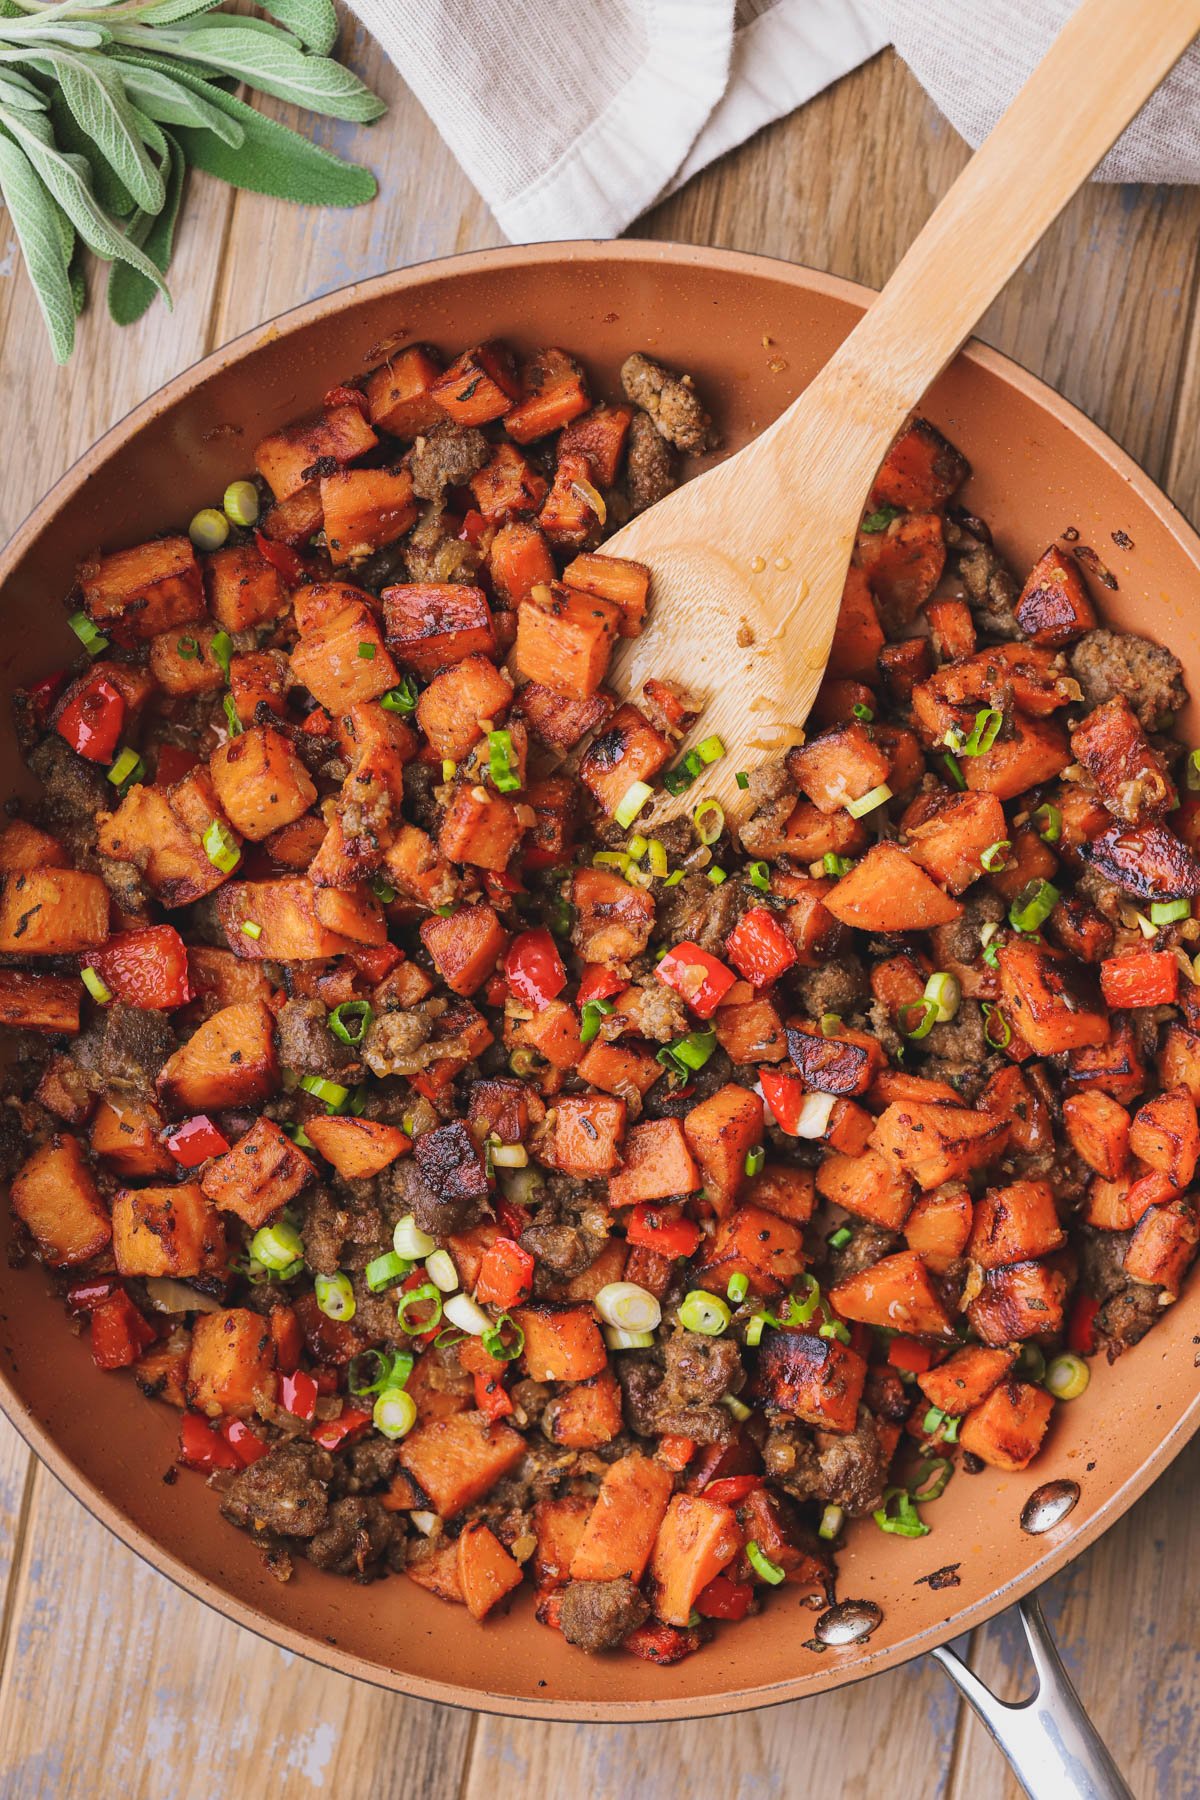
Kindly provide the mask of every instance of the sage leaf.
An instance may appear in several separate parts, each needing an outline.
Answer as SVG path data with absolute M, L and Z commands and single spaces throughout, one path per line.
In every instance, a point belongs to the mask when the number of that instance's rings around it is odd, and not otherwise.
M 8 136 L 0 132 L 0 188 L 28 270 L 49 335 L 55 361 L 66 363 L 74 346 L 76 312 L 57 208 L 23 149 Z
M 158 69 L 122 59 L 124 87 L 131 100 L 149 117 L 166 126 L 191 126 L 212 131 L 235 149 L 242 143 L 243 127 L 204 97 L 204 83 L 196 81 L 196 92 L 179 77 L 162 73 Z
M 49 108 L 55 140 L 64 151 L 85 158 L 91 170 L 93 191 L 100 206 L 115 219 L 124 220 L 136 210 L 136 202 L 107 159 L 100 154 L 92 141 L 82 129 L 68 105 L 60 87 L 56 83 L 50 90 Z
M 142 44 L 144 35 L 153 37 L 174 54 L 244 80 L 261 91 L 319 113 L 349 122 L 368 122 L 380 116 L 386 107 L 355 74 L 330 58 L 308 55 L 283 33 L 243 29 L 254 21 L 242 20 L 240 28 L 220 14 L 221 24 L 208 16 L 151 32 L 139 27 L 121 27 L 115 34 L 119 42 Z
M 370 171 L 342 159 L 229 95 L 215 90 L 212 99 L 242 124 L 245 134 L 242 146 L 236 151 L 210 134 L 185 128 L 176 133 L 189 164 L 240 188 L 299 203 L 320 206 L 355 206 L 373 199 L 378 189 Z
M 139 23 L 153 25 L 169 24 L 196 14 L 212 10 L 219 4 L 221 0 L 160 0 L 160 4 L 138 14 Z
M 169 134 L 165 134 L 167 146 L 167 158 L 164 205 L 156 214 L 140 213 L 130 224 L 129 235 L 164 276 L 171 259 L 176 224 L 184 192 L 187 165 L 182 151 Z M 109 313 L 118 325 L 129 325 L 142 317 L 153 301 L 156 288 L 140 272 L 123 263 L 115 263 L 110 271 L 107 298 Z
M 338 18 L 331 0 L 259 0 L 263 10 L 293 33 L 310 51 L 325 57 L 332 49 L 338 34 Z
M 156 213 L 164 203 L 165 191 L 161 175 L 146 150 L 118 76 L 109 75 L 102 62 L 86 62 L 81 58 L 59 53 L 52 60 L 64 98 L 81 129 L 106 159 L 138 207 Z

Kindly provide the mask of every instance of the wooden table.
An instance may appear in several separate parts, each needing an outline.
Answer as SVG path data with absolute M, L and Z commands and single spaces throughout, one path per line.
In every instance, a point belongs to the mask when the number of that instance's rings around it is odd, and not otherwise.
M 414 1800 L 518 1800 L 527 1794 L 662 1797 L 722 1789 L 765 1799 L 788 1792 L 989 1800 L 1017 1793 L 991 1744 L 933 1665 L 918 1663 L 832 1696 L 700 1725 L 601 1727 L 515 1723 L 405 1701 L 296 1661 L 183 1596 L 96 1525 L 2 1425 L 0 1442 L 0 1791 L 10 1800 L 121 1795 L 137 1800 L 404 1794 Z M 374 132 L 331 129 L 326 140 L 372 162 L 383 197 L 359 212 L 312 214 L 196 180 L 172 277 L 174 315 L 157 306 L 137 329 L 120 334 L 96 307 L 68 372 L 54 372 L 8 229 L 0 294 L 3 407 L 10 449 L 0 507 L 4 536 L 75 456 L 136 402 L 211 348 L 299 302 L 392 267 L 500 241 L 495 225 L 396 74 L 360 34 L 350 56 L 393 106 Z M 1200 515 L 1200 190 L 1095 187 L 1080 195 L 986 320 L 981 335 L 1045 377 L 1109 430 L 1195 519 Z M 880 285 L 967 153 L 890 52 L 704 173 L 640 224 L 643 234 L 762 251 Z M 1200 1520 L 1192 1499 L 1200 1474 L 1199 1441 L 1111 1533 L 1043 1592 L 1074 1680 L 1137 1793 L 1158 1800 L 1200 1797 L 1200 1649 L 1193 1598 Z M 1026 1673 L 1015 1626 L 1002 1620 L 974 1634 L 969 1657 L 986 1679 L 1016 1698 Z

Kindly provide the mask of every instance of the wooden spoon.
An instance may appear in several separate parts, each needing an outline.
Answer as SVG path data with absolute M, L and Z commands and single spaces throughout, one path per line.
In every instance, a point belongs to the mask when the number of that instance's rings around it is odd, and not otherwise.
M 809 387 L 751 444 L 636 517 L 603 546 L 606 552 L 643 561 L 653 570 L 652 609 L 642 637 L 619 641 L 610 676 L 615 689 L 637 698 L 649 676 L 678 679 L 706 703 L 695 736 L 720 735 L 728 751 L 681 799 L 662 794 L 639 830 L 713 795 L 734 819 L 748 806 L 733 777 L 799 741 L 828 658 L 852 548 L 874 475 L 910 411 L 963 343 L 984 311 L 1200 29 L 1200 0 L 1084 0 L 1012 104 L 929 219 L 876 301 Z

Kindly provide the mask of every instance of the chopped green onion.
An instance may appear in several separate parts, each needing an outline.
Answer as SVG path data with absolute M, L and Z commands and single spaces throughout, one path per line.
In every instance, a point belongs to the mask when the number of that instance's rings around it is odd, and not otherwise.
M 1192 750 L 1188 756 L 1185 768 L 1185 778 L 1187 788 L 1192 791 L 1200 790 L 1200 750 Z
M 997 708 L 987 708 L 977 712 L 972 731 L 959 750 L 959 754 L 972 758 L 986 753 L 993 745 L 1003 724 L 1003 713 Z
M 346 1322 L 355 1316 L 356 1303 L 350 1278 L 341 1270 L 330 1276 L 317 1274 L 314 1280 L 314 1294 L 318 1307 L 324 1315 L 336 1321 Z
M 770 889 L 770 872 L 768 864 L 764 861 L 753 861 L 748 866 L 747 872 L 750 883 L 755 889 L 767 893 Z
M 1049 916 L 1060 897 L 1058 888 L 1051 882 L 1041 879 L 1035 879 L 1028 882 L 1009 907 L 1009 920 L 1014 928 L 1025 933 L 1035 933 Z
M 677 796 L 687 790 L 702 772 L 703 765 L 697 751 L 689 752 L 676 767 L 665 772 L 663 776 L 663 783 L 668 793 Z
M 638 861 L 645 855 L 650 843 L 643 835 L 636 834 L 627 840 L 626 850 L 629 857 L 634 861 Z
M 708 870 L 707 877 L 708 881 L 714 886 L 718 886 L 724 883 L 727 878 L 727 872 L 718 866 L 714 866 Z
M 232 738 L 241 735 L 243 731 L 243 725 L 239 715 L 234 697 L 229 692 L 223 696 L 223 708 L 226 718 L 228 733 Z
M 419 696 L 419 690 L 414 676 L 405 673 L 397 687 L 387 691 L 380 698 L 380 704 L 385 710 L 400 714 L 410 714 L 415 711 Z
M 825 1339 L 836 1339 L 843 1344 L 849 1345 L 851 1338 L 850 1330 L 841 1320 L 833 1319 L 828 1319 L 818 1327 L 818 1335 Z
M 199 659 L 201 655 L 201 646 L 199 641 L 195 636 L 185 635 L 178 639 L 176 645 L 177 652 L 181 659 L 189 661 Z
M 887 503 L 875 510 L 863 516 L 860 528 L 862 532 L 869 534 L 881 533 L 899 514 L 899 509 Z
M 947 753 L 942 760 L 948 771 L 955 786 L 960 789 L 966 789 L 966 781 L 955 754 Z
M 1060 840 L 1062 831 L 1062 814 L 1058 808 L 1048 803 L 1044 803 L 1035 810 L 1033 817 L 1040 836 L 1046 843 L 1053 843 Z
M 410 1274 L 413 1264 L 411 1260 L 400 1255 L 393 1250 L 373 1259 L 366 1265 L 365 1278 L 370 1292 L 378 1293 Z
M 947 1416 L 943 1410 L 932 1406 L 926 1412 L 922 1421 L 922 1430 L 925 1435 L 934 1435 L 945 1421 Z
M 744 1422 L 752 1417 L 752 1409 L 731 1393 L 722 1396 L 721 1402 L 738 1422 Z
M 658 838 L 650 839 L 647 846 L 650 872 L 656 878 L 661 878 L 667 875 L 669 866 L 667 850 Z
M 937 1019 L 938 1011 L 937 1002 L 923 996 L 922 1000 L 906 1003 L 900 1007 L 897 1016 L 897 1023 L 902 1033 L 910 1039 L 919 1040 L 927 1036 Z M 912 1024 L 906 1023 L 906 1019 L 912 1019 Z
M 1011 1042 L 1012 1031 L 1008 1021 L 998 1006 L 990 1002 L 983 1002 L 981 1008 L 984 1020 L 984 1035 L 987 1042 L 992 1048 L 1003 1049 Z
M 709 1336 L 719 1336 L 728 1328 L 731 1316 L 729 1307 L 723 1300 L 702 1290 L 692 1290 L 686 1296 L 679 1309 L 678 1318 L 685 1329 Z
M 349 1111 L 354 1117 L 360 1117 L 364 1114 L 369 1095 L 366 1084 L 360 1083 L 355 1089 L 350 1100 Z
M 746 1555 L 753 1568 L 760 1578 L 771 1585 L 779 1585 L 784 1581 L 786 1572 L 766 1556 L 756 1541 L 751 1540 L 746 1543 Z
M 919 1467 L 917 1484 L 911 1489 L 911 1499 L 920 1504 L 928 1503 L 941 1497 L 954 1472 L 954 1465 L 949 1459 L 940 1457 L 924 1460 Z
M 234 648 L 232 639 L 228 632 L 220 629 L 211 639 L 210 650 L 212 655 L 222 669 L 227 683 L 230 675 L 230 667 Z
M 632 1331 L 653 1331 L 661 1323 L 662 1311 L 658 1298 L 648 1290 L 634 1282 L 618 1281 L 604 1285 L 594 1297 L 593 1303 L 604 1324 Z
M 835 1504 L 827 1504 L 824 1508 L 818 1528 L 818 1537 L 825 1541 L 834 1541 L 842 1530 L 846 1516 L 843 1508 Z
M 1066 1353 L 1053 1358 L 1047 1366 L 1045 1377 L 1045 1387 L 1058 1399 L 1068 1401 L 1080 1397 L 1086 1389 L 1090 1380 L 1090 1371 L 1086 1362 L 1077 1355 Z
M 738 1305 L 745 1300 L 749 1290 L 749 1282 L 747 1276 L 739 1271 L 731 1276 L 727 1286 L 727 1298 L 733 1305 Z
M 726 753 L 724 743 L 718 735 L 712 735 L 702 741 L 695 747 L 703 765 L 710 765 L 723 758 Z
M 241 932 L 249 938 L 256 941 L 260 939 L 262 934 L 262 925 L 254 920 L 245 920 L 241 926 Z
M 828 1246 L 835 1250 L 845 1247 L 852 1239 L 854 1234 L 852 1229 L 847 1225 L 843 1225 L 829 1235 L 827 1239 Z
M 330 1011 L 327 1018 L 328 1027 L 334 1038 L 346 1046 L 361 1046 L 374 1015 L 372 1005 L 367 1000 L 355 1000 L 342 1003 Z
M 986 873 L 1001 873 L 1007 866 L 1007 853 L 1012 847 L 1012 840 L 998 840 L 986 848 L 980 855 L 980 864 Z
M 397 890 L 383 875 L 378 874 L 371 879 L 369 886 L 374 896 L 383 904 L 389 904 L 397 898 Z
M 779 1324 L 778 1318 L 764 1310 L 751 1316 L 746 1325 L 745 1342 L 748 1347 L 755 1347 L 760 1344 L 764 1330 L 768 1327 L 777 1328 Z
M 844 1027 L 844 1021 L 842 1015 L 834 1012 L 826 1012 L 820 1017 L 819 1028 L 823 1037 L 836 1036 L 837 1032 Z
M 585 1002 L 581 1012 L 580 1042 L 586 1044 L 592 1042 L 598 1035 L 602 1019 L 614 1010 L 613 1001 L 605 999 L 598 999 Z
M 444 758 L 441 765 L 443 783 L 450 782 L 454 777 L 457 771 L 457 763 L 452 759 Z
M 819 1284 L 812 1275 L 806 1273 L 800 1278 L 805 1282 L 807 1291 L 802 1301 L 792 1294 L 787 1297 L 786 1308 L 781 1323 L 786 1326 L 804 1326 L 810 1323 L 823 1303 Z
M 426 1282 L 402 1295 L 397 1308 L 397 1322 L 403 1331 L 412 1336 L 425 1334 L 439 1324 L 443 1314 L 443 1303 L 441 1294 L 433 1282 Z M 411 1316 L 417 1309 L 432 1308 L 428 1315 L 416 1319 Z
M 664 882 L 664 888 L 671 888 L 680 884 L 684 878 L 684 871 L 681 869 L 677 869 L 667 876 Z
M 627 789 L 615 812 L 615 820 L 623 829 L 628 829 L 636 817 L 653 798 L 653 791 L 645 781 L 635 780 Z
M 106 779 L 123 793 L 130 786 L 142 780 L 146 773 L 146 765 L 138 753 L 129 746 L 123 747 L 107 772 Z
M 289 1267 L 293 1262 L 303 1258 L 304 1248 L 303 1240 L 297 1227 L 286 1219 L 282 1219 L 271 1225 L 264 1226 L 255 1233 L 249 1247 L 251 1257 L 267 1269 L 277 1272 Z
M 716 801 L 710 798 L 700 802 L 692 816 L 693 825 L 702 843 L 710 848 L 720 838 L 725 822 L 724 808 Z
M 1150 919 L 1155 926 L 1165 925 L 1191 917 L 1191 900 L 1184 898 L 1169 901 L 1152 903 L 1150 907 Z
M 747 790 L 749 786 L 749 774 L 745 771 L 738 771 L 735 775 L 735 781 L 738 788 L 743 791 Z
M 924 992 L 924 998 L 936 1006 L 935 1023 L 944 1023 L 954 1018 L 959 1008 L 961 997 L 961 986 L 957 977 L 945 971 L 938 971 L 928 978 Z
M 654 1334 L 648 1331 L 628 1331 L 623 1328 L 606 1326 L 602 1330 L 607 1347 L 613 1351 L 642 1349 L 652 1347 L 655 1342 Z
M 417 1420 L 418 1410 L 415 1401 L 405 1388 L 389 1388 L 380 1393 L 374 1404 L 372 1418 L 375 1428 L 386 1438 L 393 1441 L 401 1439 L 411 1431 Z
M 765 1165 L 766 1153 L 764 1146 L 758 1145 L 746 1154 L 744 1166 L 747 1177 L 753 1177 L 759 1174 Z
M 416 1260 L 422 1260 L 437 1248 L 436 1240 L 418 1226 L 413 1215 L 409 1213 L 398 1221 L 393 1232 L 393 1247 L 399 1255 Z
M 253 482 L 245 478 L 231 483 L 225 489 L 222 501 L 223 511 L 233 523 L 244 528 L 253 527 L 259 515 L 259 494 Z
M 1145 914 L 1135 910 L 1134 915 L 1139 929 L 1146 940 L 1153 939 L 1157 934 L 1157 928 Z
M 102 1005 L 107 1004 L 112 1000 L 112 994 L 95 969 L 86 965 L 81 971 L 81 979 L 86 990 L 97 1003 Z
M 469 1335 L 482 1338 L 492 1327 L 492 1321 L 486 1312 L 468 1295 L 459 1293 L 454 1295 L 445 1302 L 445 1314 L 448 1320 Z
M 907 1489 L 900 1487 L 890 1487 L 885 1490 L 882 1506 L 874 1511 L 873 1517 L 878 1527 L 886 1533 L 911 1538 L 917 1538 L 928 1534 L 930 1527 L 922 1521 Z
M 864 703 L 855 703 L 852 708 L 853 717 L 863 723 L 871 723 L 874 719 L 874 712 L 872 708 Z
M 645 890 L 651 887 L 654 878 L 650 870 L 641 868 L 631 861 L 623 876 L 628 884 L 640 890 Z
M 523 1329 L 517 1325 L 508 1313 L 504 1313 L 481 1337 L 481 1345 L 485 1352 L 495 1360 L 514 1361 L 523 1351 L 525 1339 Z
M 213 508 L 203 508 L 194 515 L 188 527 L 188 534 L 194 546 L 203 552 L 217 551 L 226 541 L 229 535 L 229 522 L 223 513 Z
M 623 851 L 596 851 L 592 857 L 592 867 L 614 868 L 624 875 L 632 864 L 629 854 Z
M 1039 1346 L 1027 1341 L 1022 1346 L 1016 1363 L 1015 1372 L 1019 1378 L 1037 1384 L 1043 1383 L 1047 1366 L 1045 1356 Z
M 528 1153 L 523 1144 L 518 1142 L 507 1144 L 489 1139 L 491 1161 L 495 1168 L 524 1168 L 528 1166 Z
M 109 646 L 110 640 L 102 634 L 85 612 L 79 610 L 70 616 L 68 623 L 89 655 L 95 657 Z
M 214 819 L 205 832 L 202 840 L 205 853 L 211 864 L 225 873 L 231 873 L 240 860 L 240 851 L 236 841 L 222 821 Z
M 839 879 L 849 872 L 852 865 L 852 861 L 833 852 L 826 852 L 822 859 L 822 867 L 825 874 Z
M 691 1032 L 674 1041 L 657 1052 L 656 1059 L 662 1065 L 685 1077 L 705 1066 L 716 1046 L 715 1027 Z
M 323 1102 L 330 1113 L 337 1113 L 344 1109 L 351 1096 L 351 1090 L 343 1085 L 318 1075 L 305 1075 L 300 1078 L 298 1085 L 304 1090 Z
M 299 1147 L 305 1149 L 314 1149 L 315 1147 L 301 1126 L 292 1121 L 281 1121 L 281 1130 Z
M 459 1288 L 459 1279 L 458 1272 L 450 1253 L 443 1249 L 438 1249 L 426 1258 L 425 1269 L 435 1286 L 443 1293 L 452 1293 Z
M 347 1368 L 347 1384 L 350 1392 L 360 1396 L 380 1393 L 390 1388 L 404 1388 L 415 1364 L 413 1354 L 406 1350 L 387 1352 L 372 1348 L 357 1354 L 351 1358 Z
M 846 803 L 845 809 L 852 818 L 858 819 L 882 806 L 893 797 L 893 791 L 886 782 L 878 785 L 859 798 Z
M 370 642 L 360 641 L 357 647 L 357 655 L 359 659 L 369 661 L 374 660 L 376 653 L 376 646 Z
M 519 790 L 522 784 L 511 734 L 506 728 L 488 732 L 489 775 L 498 792 L 506 793 Z

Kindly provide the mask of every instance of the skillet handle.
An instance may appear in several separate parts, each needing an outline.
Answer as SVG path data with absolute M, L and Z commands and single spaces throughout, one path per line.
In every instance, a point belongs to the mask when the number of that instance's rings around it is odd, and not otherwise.
M 1066 1673 L 1035 1594 L 1021 1600 L 1017 1608 L 1033 1660 L 1037 1681 L 1033 1695 L 1017 1704 L 1000 1701 L 951 1649 L 942 1646 L 931 1652 L 985 1724 L 1030 1800 L 1135 1800 L 1084 1709 Z

